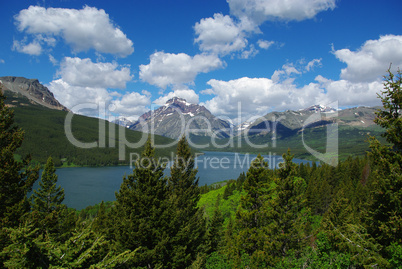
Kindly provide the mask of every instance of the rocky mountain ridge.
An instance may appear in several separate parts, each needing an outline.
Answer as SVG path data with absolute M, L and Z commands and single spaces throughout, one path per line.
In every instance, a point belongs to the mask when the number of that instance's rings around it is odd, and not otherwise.
M 174 97 L 155 110 L 151 110 L 143 115 L 131 126 L 129 128 L 134 130 L 157 134 L 172 138 L 177 139 L 186 134 L 186 132 L 199 136 L 215 136 L 221 138 L 228 137 L 230 133 L 230 124 L 227 122 L 214 116 L 210 111 L 203 106 L 196 104 L 192 104 L 183 99 L 178 97 Z
M 28 79 L 23 77 L 5 76 L 0 78 L 0 83 L 5 91 L 9 91 L 16 95 L 21 95 L 27 97 L 30 101 L 32 103 L 38 104 L 49 108 L 58 110 L 69 111 L 67 108 L 58 102 L 51 91 L 46 87 L 40 83 L 37 79 Z

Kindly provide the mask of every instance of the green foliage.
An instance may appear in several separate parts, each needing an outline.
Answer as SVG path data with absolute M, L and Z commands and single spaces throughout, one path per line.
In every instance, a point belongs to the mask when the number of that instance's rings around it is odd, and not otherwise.
M 376 123 L 385 128 L 384 136 L 390 145 L 381 144 L 375 137 L 370 138 L 370 146 L 372 150 L 370 154 L 374 166 L 371 199 L 366 221 L 369 232 L 383 247 L 381 253 L 385 256 L 391 256 L 392 254 L 387 252 L 393 244 L 402 245 L 402 137 L 402 117 L 400 113 L 402 106 L 402 95 L 401 86 L 402 78 L 399 70 L 396 77 L 388 70 L 388 76 L 385 77 L 384 90 L 380 96 L 384 109 L 377 112 Z
M 175 160 L 171 168 L 171 175 L 168 180 L 170 215 L 169 233 L 170 235 L 169 245 L 171 250 L 171 264 L 167 264 L 172 268 L 183 268 L 188 267 L 197 256 L 197 254 L 203 246 L 206 229 L 206 224 L 203 215 L 203 211 L 197 205 L 200 198 L 200 194 L 198 186 L 198 178 L 196 178 L 197 171 L 194 167 L 194 159 L 189 146 L 184 136 L 178 142 Z
M 402 155 L 400 146 L 401 138 L 400 91 L 401 73 L 395 77 L 390 73 L 386 80 L 383 100 L 384 110 L 378 112 L 377 123 L 385 128 L 385 138 L 389 144 L 382 144 L 375 138 L 370 139 L 371 154 L 364 158 L 347 158 L 334 167 L 325 164 L 295 165 L 289 150 L 283 157 L 284 161 L 277 170 L 270 170 L 261 155 L 253 161 L 247 174 L 242 173 L 239 178 L 211 186 L 198 187 L 193 155 L 184 137 L 178 142 L 176 157 L 169 178 L 163 176 L 164 164 L 158 163 L 150 138 L 131 175 L 125 177 L 114 202 L 102 203 L 77 212 L 61 205 L 64 195 L 62 189 L 56 187 L 57 178 L 51 157 L 45 168 L 39 190 L 34 195 L 33 211 L 29 211 L 26 195 L 36 175 L 24 162 L 17 163 L 14 154 L 21 144 L 23 133 L 12 125 L 12 114 L 0 99 L 1 132 L 0 197 L 5 203 L 0 209 L 1 222 L 0 239 L 0 268 L 231 268 L 400 268 L 402 264 L 402 204 Z
M 121 142 L 120 135 L 124 136 L 130 143 L 135 143 L 140 141 L 144 134 L 140 132 L 134 131 L 104 120 L 78 115 L 74 115 L 72 119 L 71 126 L 72 135 L 79 141 L 84 143 L 97 142 L 99 147 L 91 148 L 87 149 L 74 146 L 68 139 L 65 132 L 65 120 L 68 112 L 49 109 L 39 105 L 33 105 L 25 97 L 16 97 L 6 90 L 7 98 L 7 103 L 12 104 L 14 100 L 24 104 L 13 108 L 15 111 L 15 121 L 26 133 L 24 141 L 16 153 L 24 156 L 31 153 L 33 160 L 45 164 L 49 156 L 52 156 L 54 163 L 56 167 L 62 166 L 66 167 L 73 166 L 100 166 L 129 164 L 131 152 L 139 154 L 143 151 L 144 147 L 132 148 L 128 146 L 124 146 L 125 152 L 125 161 L 119 161 L 119 143 Z M 168 147 L 159 149 L 155 152 L 159 156 L 169 156 L 175 149 L 174 145 Z M 155 143 L 159 145 L 165 145 L 173 142 L 172 139 L 157 135 L 154 138 Z M 102 126 L 105 126 L 104 135 L 102 132 Z
M 290 252 L 300 252 L 303 246 L 307 244 L 306 240 L 309 236 L 309 226 L 310 210 L 307 206 L 307 200 L 305 194 L 307 186 L 305 180 L 295 176 L 296 172 L 296 166 L 292 161 L 293 156 L 289 152 L 283 155 L 284 162 L 278 172 L 279 178 L 275 187 L 269 195 L 272 198 L 267 200 L 267 226 L 269 238 L 269 242 L 264 247 L 267 253 L 271 258 L 266 261 L 271 264 L 279 258 L 288 256 Z
M 68 209 L 66 205 L 62 205 L 64 198 L 64 190 L 60 186 L 56 188 L 57 180 L 57 176 L 55 173 L 56 170 L 51 157 L 49 157 L 42 173 L 41 179 L 39 183 L 39 188 L 35 190 L 31 198 L 33 199 L 32 206 L 32 213 L 25 218 L 34 225 L 34 227 L 38 228 L 38 233 L 41 234 L 51 236 L 57 240 L 61 241 L 64 239 L 68 238 L 75 225 L 76 217 L 74 213 Z
M 236 247 L 231 255 L 235 259 L 237 264 L 240 264 L 245 256 L 252 257 L 258 260 L 263 253 L 261 252 L 265 243 L 268 239 L 267 229 L 265 229 L 267 224 L 266 219 L 266 209 L 265 205 L 270 187 L 267 182 L 268 180 L 268 164 L 264 160 L 262 156 L 258 155 L 256 159 L 253 160 L 247 173 L 247 178 L 243 185 L 246 194 L 241 197 L 240 206 L 236 213 L 236 223 L 235 227 L 236 231 L 236 235 L 234 235 L 234 242 L 236 243 Z
M 402 266 L 402 245 L 396 243 L 392 243 L 388 248 L 387 251 L 389 254 L 389 262 L 392 268 L 401 268 Z
M 392 143 L 392 148 L 400 154 L 402 153 L 402 113 L 402 91 L 401 87 L 402 81 L 402 74 L 399 69 L 396 76 L 388 69 L 388 76 L 385 77 L 384 86 L 384 90 L 381 95 L 378 95 L 381 100 L 383 105 L 383 109 L 379 110 L 376 114 L 377 115 L 374 121 L 381 127 L 385 128 L 385 132 L 383 135 L 389 143 Z
M 87 208 L 77 211 L 78 216 L 83 220 L 88 219 L 92 220 L 93 219 L 97 216 L 100 209 L 101 204 L 96 204 L 96 205 L 85 207 Z M 110 212 L 111 209 L 114 204 L 114 201 L 106 201 L 108 202 L 103 202 L 103 205 L 105 208 L 106 213 Z
M 221 196 L 218 196 L 216 201 L 214 213 L 210 222 L 208 226 L 208 230 L 206 236 L 206 253 L 209 254 L 216 251 L 218 248 L 222 240 L 223 232 L 223 225 L 224 219 L 222 215 L 222 213 L 219 207 L 220 197 Z
M 240 192 L 236 190 L 233 193 L 233 194 L 226 199 L 222 199 L 223 194 L 225 190 L 226 186 L 222 187 L 222 188 L 208 192 L 208 193 L 201 195 L 200 201 L 198 203 L 198 208 L 203 208 L 204 212 L 204 216 L 208 222 L 212 219 L 215 209 L 216 201 L 219 200 L 219 207 L 221 212 L 224 219 L 224 225 L 226 226 L 228 223 L 230 218 L 234 218 L 238 207 L 240 203 L 241 195 L 245 196 L 245 192 Z
M 16 228 L 5 228 L 8 238 L 11 243 L 6 246 L 0 253 L 0 260 L 3 260 L 5 268 L 48 268 L 50 263 L 48 252 L 50 248 L 42 237 L 37 235 L 37 229 L 34 229 L 32 225 L 26 225 Z
M 126 264 L 130 263 L 136 255 L 136 251 L 127 251 L 120 253 L 108 250 L 110 243 L 105 238 L 94 233 L 90 227 L 82 227 L 72 235 L 69 239 L 62 243 L 55 241 L 48 237 L 37 236 L 37 230 L 31 225 L 26 224 L 17 228 L 7 228 L 8 235 L 12 243 L 5 248 L 0 253 L 0 257 L 5 260 L 4 266 L 8 268 L 104 268 L 120 268 Z
M 133 173 L 124 178 L 119 191 L 116 195 L 115 207 L 113 207 L 110 218 L 113 218 L 114 227 L 110 231 L 109 237 L 114 238 L 120 250 L 138 251 L 133 266 L 137 266 L 142 267 L 149 266 L 153 267 L 162 265 L 165 258 L 165 245 L 167 240 L 168 228 L 167 223 L 168 215 L 168 211 L 166 207 L 167 191 L 167 183 L 163 175 L 164 164 L 160 164 L 154 156 L 154 149 L 151 144 L 151 140 L 148 139 L 146 146 L 139 160 L 137 160 Z
M 20 129 L 14 126 L 14 114 L 4 103 L 5 98 L 0 87 L 0 187 L 0 221 L 1 219 L 0 227 L 13 225 L 17 225 L 20 219 L 29 209 L 29 204 L 26 198 L 27 193 L 30 192 L 34 183 L 38 178 L 38 173 L 39 167 L 32 167 L 28 165 L 30 158 L 24 158 L 22 162 L 20 162 L 14 159 L 14 155 L 21 145 L 24 138 L 24 132 Z
M 309 246 L 304 249 L 302 255 L 297 255 L 294 251 L 286 258 L 277 264 L 276 264 L 275 268 L 307 268 L 318 269 L 325 268 L 329 269 L 348 268 L 354 268 L 358 267 L 357 264 L 352 262 L 350 254 L 333 251 L 331 244 L 328 239 L 325 233 L 319 233 L 315 242 L 315 247 L 311 247 Z
M 51 157 L 49 157 L 42 173 L 42 176 L 40 181 L 38 190 L 34 190 L 33 199 L 33 209 L 39 212 L 44 213 L 49 213 L 55 210 L 60 206 L 64 199 L 64 190 L 60 186 L 56 188 L 57 180 L 57 176 L 55 173 L 56 169 L 55 169 L 53 161 Z
M 109 223 L 108 216 L 106 209 L 105 203 L 102 201 L 99 206 L 99 209 L 97 213 L 96 217 L 93 222 L 92 226 L 94 230 L 99 232 L 102 233 L 107 231 L 109 227 L 108 228 Z
M 367 266 L 372 266 L 376 264 L 384 264 L 385 262 L 378 254 L 378 249 L 379 247 L 373 239 L 368 235 L 367 231 L 360 221 L 357 221 L 357 216 L 353 213 L 351 202 L 347 198 L 346 199 L 342 189 L 337 194 L 323 220 L 322 229 L 328 235 L 328 239 L 332 245 L 332 250 L 342 253 L 349 253 L 351 256 L 351 260 L 355 263 Z

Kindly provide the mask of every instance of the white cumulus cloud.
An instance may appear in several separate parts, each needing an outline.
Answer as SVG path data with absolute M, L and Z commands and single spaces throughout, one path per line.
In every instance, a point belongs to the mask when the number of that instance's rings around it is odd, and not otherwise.
M 60 64 L 60 67 L 57 73 L 58 78 L 49 83 L 48 87 L 62 104 L 74 112 L 86 115 L 104 117 L 95 109 L 88 109 L 92 106 L 96 106 L 100 107 L 104 104 L 106 106 L 112 105 L 114 111 L 111 112 L 133 117 L 146 111 L 145 106 L 150 105 L 150 95 L 147 91 L 141 94 L 135 92 L 123 94 L 110 90 L 115 88 L 126 89 L 126 83 L 132 80 L 129 66 L 120 66 L 116 63 L 101 62 L 95 63 L 88 59 L 65 57 Z
M 224 62 L 219 59 L 218 57 L 213 55 L 199 54 L 192 57 L 184 53 L 174 54 L 161 51 L 160 52 L 156 52 L 150 56 L 150 63 L 146 65 L 140 65 L 139 78 L 146 82 L 164 89 L 168 86 L 176 86 L 193 82 L 196 76 L 200 73 L 206 73 L 216 69 L 224 67 Z
M 198 94 L 196 94 L 194 90 L 185 88 L 183 89 L 177 89 L 173 91 L 172 91 L 165 95 L 160 97 L 153 102 L 158 105 L 162 105 L 166 103 L 168 100 L 173 98 L 174 97 L 179 97 L 184 99 L 188 102 L 190 103 L 197 104 L 199 103 L 199 98 Z
M 318 104 L 328 104 L 338 101 L 339 106 L 351 106 L 368 105 L 372 106 L 381 104 L 376 95 L 383 89 L 382 81 L 377 78 L 373 80 L 364 82 L 357 82 L 343 79 L 339 80 L 333 80 L 327 79 L 319 75 L 313 82 L 303 86 L 299 86 L 294 82 L 295 77 L 311 70 L 313 67 L 321 64 L 321 59 L 315 59 L 305 64 L 304 61 L 299 61 L 296 65 L 291 63 L 283 65 L 281 69 L 275 71 L 271 78 L 253 78 L 245 77 L 227 81 L 212 79 L 206 83 L 211 87 L 201 92 L 203 94 L 215 95 L 211 100 L 205 102 L 205 106 L 215 115 L 229 117 L 235 121 L 252 119 L 256 116 L 261 116 L 271 111 L 295 110 Z M 241 113 L 239 116 L 239 104 L 241 108 Z
M 149 110 L 149 106 L 151 103 L 150 99 L 150 95 L 146 93 L 144 95 L 137 92 L 131 92 L 124 95 L 119 99 L 111 101 L 111 108 L 112 112 L 116 113 L 132 120 L 138 119 L 141 115 Z
M 272 20 L 293 21 L 300 21 L 313 18 L 320 12 L 335 8 L 335 4 L 336 0 L 258 0 L 226 0 L 229 4 L 231 14 L 243 20 L 248 20 L 253 22 L 257 25 L 261 24 L 265 21 Z
M 318 59 L 314 59 L 307 63 L 306 67 L 305 65 L 305 70 L 308 72 L 315 68 L 316 67 L 321 67 L 322 65 L 321 60 L 322 62 L 322 58 Z
M 66 56 L 60 64 L 60 70 L 58 70 L 57 75 L 61 77 L 67 83 L 74 86 L 98 88 L 118 88 L 122 89 L 126 87 L 126 83 L 132 80 L 132 76 L 130 73 L 130 69 L 127 65 L 122 67 L 115 63 L 103 62 L 95 63 L 89 58 L 82 59 L 77 57 L 72 58 Z
M 18 52 L 37 56 L 41 54 L 42 52 L 42 48 L 41 44 L 37 41 L 35 40 L 32 42 L 28 44 L 25 43 L 25 40 L 21 41 L 14 40 L 13 43 L 12 49 L 18 51 Z
M 262 49 L 267 49 L 272 46 L 275 42 L 273 41 L 263 40 L 261 39 L 257 41 L 258 46 Z
M 109 16 L 104 10 L 86 6 L 79 10 L 75 9 L 59 8 L 46 8 L 38 6 L 31 6 L 27 9 L 22 10 L 14 17 L 18 31 L 33 35 L 37 38 L 44 35 L 43 40 L 50 46 L 54 45 L 55 41 L 54 37 L 59 36 L 77 52 L 94 49 L 98 52 L 104 53 L 108 53 L 124 57 L 132 54 L 134 50 L 132 41 L 110 20 Z
M 221 55 L 226 55 L 230 53 L 235 51 L 239 51 L 243 49 L 247 46 L 248 42 L 242 29 L 241 25 L 234 22 L 230 16 L 226 15 L 225 16 L 219 13 L 215 13 L 213 18 L 205 18 L 195 24 L 194 28 L 196 36 L 194 42 L 199 44 L 199 46 L 202 51 L 206 51 L 214 53 Z
M 88 109 L 92 106 L 88 106 L 87 104 L 93 104 L 98 105 L 101 103 L 106 103 L 112 100 L 112 97 L 108 91 L 104 88 L 89 87 L 77 86 L 71 85 L 62 79 L 52 80 L 48 86 L 49 90 L 53 93 L 56 99 L 62 104 L 74 112 L 87 115 L 96 115 L 97 110 Z
M 379 40 L 368 40 L 356 51 L 352 51 L 348 49 L 333 50 L 333 52 L 339 60 L 347 64 L 346 68 L 342 69 L 341 74 L 341 78 L 347 80 L 355 82 L 366 82 L 375 80 L 383 76 L 390 65 L 392 63 L 393 70 L 402 67 L 402 36 L 390 35 L 380 36 Z

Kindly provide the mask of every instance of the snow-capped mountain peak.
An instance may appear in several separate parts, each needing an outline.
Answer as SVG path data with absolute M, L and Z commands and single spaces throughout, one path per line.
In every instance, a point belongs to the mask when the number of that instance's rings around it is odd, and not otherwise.
M 210 111 L 203 106 L 196 104 L 192 104 L 182 98 L 176 97 L 170 99 L 162 106 L 152 111 L 147 112 L 140 117 L 138 121 L 133 124 L 130 128 L 135 130 L 148 132 L 144 126 L 148 126 L 148 130 L 154 130 L 154 133 L 177 139 L 184 134 L 186 128 L 192 130 L 196 130 L 197 135 L 212 135 L 212 132 L 219 130 L 223 130 L 218 132 L 218 136 L 226 137 L 229 132 L 230 126 L 228 122 L 219 119 L 212 115 Z
M 304 109 L 302 109 L 302 111 L 311 112 L 318 112 L 329 113 L 336 112 L 337 110 L 331 107 L 319 104 L 320 105 L 314 105 Z

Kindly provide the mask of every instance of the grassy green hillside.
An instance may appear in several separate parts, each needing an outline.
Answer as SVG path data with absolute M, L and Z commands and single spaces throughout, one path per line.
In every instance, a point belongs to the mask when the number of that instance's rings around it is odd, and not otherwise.
M 57 166 L 68 166 L 72 165 L 85 166 L 110 165 L 129 164 L 130 158 L 130 153 L 140 154 L 144 147 L 132 148 L 125 146 L 125 161 L 119 161 L 119 134 L 123 134 L 127 141 L 134 143 L 140 141 L 144 134 L 140 132 L 129 130 L 111 123 L 94 118 L 77 115 L 73 115 L 71 128 L 74 138 L 81 142 L 102 142 L 103 138 L 106 144 L 102 147 L 97 147 L 86 149 L 80 148 L 73 145 L 66 136 L 64 126 L 67 112 L 49 109 L 38 105 L 31 104 L 28 99 L 6 92 L 6 104 L 10 104 L 14 112 L 15 124 L 25 131 L 25 138 L 21 148 L 17 153 L 23 156 L 31 154 L 33 159 L 41 163 L 45 163 L 48 157 L 52 156 Z M 170 153 L 175 151 L 175 145 L 162 149 L 157 149 L 155 153 L 159 156 L 170 156 Z M 155 143 L 158 145 L 164 144 L 165 145 L 174 142 L 172 139 L 160 136 L 155 136 Z M 99 139 L 99 123 L 105 126 L 106 134 Z M 110 139 L 109 129 L 114 130 L 114 137 Z

